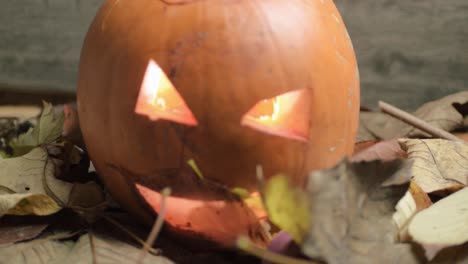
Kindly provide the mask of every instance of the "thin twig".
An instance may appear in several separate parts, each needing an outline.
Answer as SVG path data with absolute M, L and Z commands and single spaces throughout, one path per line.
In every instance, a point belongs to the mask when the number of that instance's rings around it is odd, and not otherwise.
M 143 246 L 145 245 L 145 242 L 136 235 L 129 230 L 124 226 L 117 221 L 110 217 L 104 214 L 101 214 L 100 216 L 107 221 L 117 227 L 135 241 Z M 151 254 L 156 255 L 160 254 L 160 250 L 154 248 L 150 248 L 149 251 Z
M 432 136 L 444 139 L 456 141 L 464 141 L 450 133 L 438 128 L 423 120 L 409 113 L 397 108 L 396 107 L 382 101 L 379 101 L 379 107 L 381 111 L 390 115 L 429 134 Z
M 98 264 L 97 259 L 96 247 L 95 246 L 94 235 L 92 231 L 90 231 L 89 234 L 89 239 L 91 251 L 93 262 L 93 264 Z
M 169 196 L 171 192 L 171 188 L 166 188 L 161 191 L 161 197 L 162 195 L 160 209 L 158 213 L 158 216 L 146 241 L 144 244 L 137 262 L 135 263 L 139 264 L 143 263 L 144 258 L 147 254 L 148 250 L 152 246 L 156 239 L 159 233 L 162 228 L 164 222 L 164 218 L 166 209 L 166 200 L 168 196 Z
M 49 162 L 51 162 L 53 167 L 52 169 L 55 177 L 55 174 L 57 170 L 57 164 L 54 163 L 46 146 L 45 145 L 40 147 L 45 151 L 46 155 L 44 163 L 44 165 L 42 173 L 42 181 L 43 187 L 47 195 L 51 197 L 59 206 L 63 208 L 65 207 L 65 203 L 54 193 L 48 184 L 47 179 L 47 175 Z
M 246 252 L 263 260 L 274 263 L 283 264 L 317 264 L 317 262 L 303 260 L 287 256 L 272 252 L 258 247 L 253 244 L 248 238 L 244 237 L 240 237 L 237 241 L 237 247 L 242 250 Z

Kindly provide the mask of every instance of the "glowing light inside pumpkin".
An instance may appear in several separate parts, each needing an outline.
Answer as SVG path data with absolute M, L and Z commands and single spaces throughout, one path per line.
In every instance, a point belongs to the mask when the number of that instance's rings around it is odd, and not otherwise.
M 150 60 L 143 79 L 135 108 L 135 113 L 147 116 L 152 120 L 156 120 L 163 119 L 187 125 L 194 126 L 199 124 L 181 96 L 162 70 L 154 60 Z
M 241 124 L 269 134 L 303 141 L 307 141 L 309 136 L 309 125 L 310 93 L 308 89 L 302 89 L 293 91 L 271 98 L 262 100 L 252 107 L 242 118 Z
M 202 234 L 207 237 L 227 246 L 232 246 L 231 243 L 237 239 L 238 235 L 247 235 L 247 231 L 251 230 L 252 226 L 256 225 L 258 219 L 265 219 L 267 214 L 263 211 L 255 211 L 256 214 L 245 207 L 244 204 L 237 201 L 213 200 L 195 200 L 184 198 L 170 196 L 166 198 L 166 206 L 165 221 L 170 225 L 180 229 Z M 160 193 L 137 183 L 135 186 L 137 190 L 142 197 L 157 214 L 161 210 L 162 196 Z

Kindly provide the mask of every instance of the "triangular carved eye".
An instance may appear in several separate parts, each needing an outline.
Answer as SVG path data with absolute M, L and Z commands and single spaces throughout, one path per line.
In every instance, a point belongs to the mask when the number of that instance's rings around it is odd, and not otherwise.
M 253 106 L 243 117 L 241 123 L 242 125 L 247 126 L 265 133 L 303 141 L 308 141 L 309 135 L 309 112 L 310 98 L 308 89 L 302 89 L 285 93 L 281 95 L 271 98 L 262 100 Z
M 198 123 L 194 116 L 183 99 L 163 71 L 154 60 L 150 60 L 145 73 L 141 86 L 135 109 L 135 113 L 147 116 L 152 120 L 157 120 L 162 119 L 171 121 L 191 126 L 196 126 Z

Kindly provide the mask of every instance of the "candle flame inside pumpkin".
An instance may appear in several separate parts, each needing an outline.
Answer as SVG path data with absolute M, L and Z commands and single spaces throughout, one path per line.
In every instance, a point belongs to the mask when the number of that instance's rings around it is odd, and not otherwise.
M 304 141 L 308 141 L 309 135 L 309 114 L 310 98 L 308 89 L 301 89 L 285 93 L 272 98 L 261 100 L 250 109 L 242 118 L 241 124 L 263 132 L 269 134 Z
M 171 121 L 191 126 L 195 126 L 199 124 L 185 102 L 163 71 L 154 60 L 150 60 L 145 73 L 141 86 L 135 109 L 135 113 L 147 116 L 152 120 L 157 120 L 162 119 Z
M 250 235 L 244 232 L 254 226 L 256 226 L 259 219 L 266 219 L 266 212 L 260 208 L 246 208 L 243 202 L 236 200 L 196 200 L 179 197 L 170 196 L 165 199 L 166 209 L 164 220 L 171 225 L 186 231 L 204 234 L 208 238 L 218 241 L 220 243 L 225 243 L 224 246 L 231 247 L 231 242 L 236 240 L 239 235 Z M 134 185 L 137 190 L 147 203 L 155 212 L 159 213 L 162 205 L 162 197 L 161 193 L 139 184 Z M 220 219 L 234 220 L 232 221 L 220 221 Z

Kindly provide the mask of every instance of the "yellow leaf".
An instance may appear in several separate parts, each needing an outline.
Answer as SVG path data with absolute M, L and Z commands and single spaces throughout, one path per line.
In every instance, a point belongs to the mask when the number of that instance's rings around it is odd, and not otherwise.
M 52 198 L 44 194 L 29 194 L 14 194 L 0 195 L 0 214 L 15 215 L 36 215 L 40 216 L 49 215 L 53 214 L 59 211 L 61 208 Z
M 248 191 L 246 189 L 238 187 L 236 187 L 231 189 L 231 192 L 235 194 L 241 198 L 244 199 L 249 197 L 250 196 Z
M 270 220 L 276 225 L 290 234 L 295 241 L 300 244 L 308 233 L 310 228 L 310 223 L 309 204 L 306 193 L 302 190 L 291 185 L 287 177 L 283 175 L 277 175 L 266 182 L 264 193 L 265 197 L 265 204 Z

